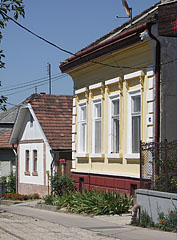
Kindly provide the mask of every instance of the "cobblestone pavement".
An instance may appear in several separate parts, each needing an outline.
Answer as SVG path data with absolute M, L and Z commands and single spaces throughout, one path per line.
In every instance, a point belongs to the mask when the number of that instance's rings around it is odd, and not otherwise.
M 114 240 L 117 238 L 112 238 L 99 235 L 98 234 L 91 231 L 86 230 L 73 227 L 66 227 L 53 223 L 46 221 L 41 220 L 32 218 L 33 217 L 20 216 L 15 214 L 4 212 L 0 212 L 0 240 L 44 240 L 42 239 L 57 240 L 59 239 L 64 240 L 100 240 Z

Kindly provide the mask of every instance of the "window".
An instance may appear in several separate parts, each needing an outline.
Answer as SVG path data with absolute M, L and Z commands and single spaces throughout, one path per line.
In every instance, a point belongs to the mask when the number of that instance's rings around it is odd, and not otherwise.
M 33 172 L 37 172 L 37 150 L 33 150 Z
M 25 172 L 29 172 L 29 150 L 26 150 L 25 155 Z
M 93 103 L 93 144 L 94 142 L 93 147 L 93 152 L 96 153 L 101 153 L 101 129 L 102 117 L 101 110 L 102 112 L 101 104 L 101 100 L 98 100 Z
M 119 98 L 115 98 L 115 97 L 111 99 L 111 139 L 112 137 L 111 142 L 111 152 L 114 153 L 118 153 L 119 151 L 119 112 L 120 114 L 119 105 Z
M 132 134 L 132 153 L 137 153 L 139 152 L 139 148 L 141 133 L 141 99 L 140 95 L 135 95 L 131 97 L 131 116 Z
M 87 110 L 86 103 L 82 104 L 79 105 L 78 127 L 79 131 L 78 132 L 78 151 L 81 153 L 85 153 L 86 151 L 86 146 L 87 130 Z

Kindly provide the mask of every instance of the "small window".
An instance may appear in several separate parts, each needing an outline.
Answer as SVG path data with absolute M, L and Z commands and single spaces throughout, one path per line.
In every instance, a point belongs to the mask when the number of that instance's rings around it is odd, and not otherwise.
M 37 172 L 37 150 L 33 150 L 33 172 Z
M 25 155 L 25 171 L 28 172 L 29 172 L 29 150 L 26 150 Z

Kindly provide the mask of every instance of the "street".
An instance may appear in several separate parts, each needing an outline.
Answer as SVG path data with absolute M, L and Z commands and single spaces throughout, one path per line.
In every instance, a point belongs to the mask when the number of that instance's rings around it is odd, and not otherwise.
M 112 238 L 99 235 L 91 231 L 74 227 L 68 227 L 62 226 L 58 224 L 52 223 L 48 221 L 40 220 L 35 218 L 24 216 L 14 214 L 1 211 L 0 215 L 0 239 L 5 240 L 41 240 L 43 239 L 56 240 L 60 239 L 65 240 L 65 239 L 69 240 L 74 239 L 81 240 L 85 239 L 90 240 L 115 240 L 115 238 Z

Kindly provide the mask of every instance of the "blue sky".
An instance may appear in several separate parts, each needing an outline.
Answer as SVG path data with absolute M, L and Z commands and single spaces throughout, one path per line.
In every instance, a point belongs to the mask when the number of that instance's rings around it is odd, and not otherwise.
M 25 10 L 25 19 L 19 18 L 20 23 L 34 32 L 61 47 L 75 53 L 76 52 L 125 22 L 128 19 L 117 19 L 115 15 L 126 16 L 122 4 L 122 0 L 63 0 L 24 0 Z M 45 85 L 36 87 L 38 92 L 49 92 L 47 80 L 48 77 L 47 66 L 50 62 L 53 77 L 52 90 L 53 94 L 73 94 L 73 86 L 72 79 L 68 76 L 57 78 L 61 73 L 59 69 L 59 63 L 71 55 L 64 53 L 33 36 L 12 22 L 9 22 L 7 26 L 3 31 L 3 39 L 0 45 L 0 49 L 3 49 L 6 56 L 5 60 L 6 64 L 6 68 L 1 70 L 0 79 L 2 86 L 0 89 L 0 93 L 8 97 L 8 109 L 13 104 L 17 104 L 35 92 L 35 86 L 33 80 L 38 80 L 41 84 L 45 83 Z M 152 5 L 158 2 L 158 0 L 127 0 L 129 6 L 133 8 L 133 17 Z M 25 88 L 20 84 L 29 83 L 30 85 Z

